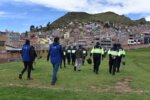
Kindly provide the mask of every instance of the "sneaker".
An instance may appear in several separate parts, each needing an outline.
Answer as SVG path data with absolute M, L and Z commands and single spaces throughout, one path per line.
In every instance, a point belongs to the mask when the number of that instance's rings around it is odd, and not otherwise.
M 21 81 L 22 77 L 22 74 L 19 74 L 19 78 Z
M 51 84 L 51 85 L 55 85 L 56 81 L 52 81 Z

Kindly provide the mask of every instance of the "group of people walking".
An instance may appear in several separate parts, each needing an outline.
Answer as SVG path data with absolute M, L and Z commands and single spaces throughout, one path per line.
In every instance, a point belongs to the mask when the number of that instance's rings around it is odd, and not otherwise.
M 121 46 L 121 44 L 114 44 L 113 47 L 108 50 L 105 49 L 105 50 L 101 47 L 99 42 L 98 41 L 91 51 L 90 58 L 93 54 L 93 64 L 94 62 L 93 71 L 97 74 L 98 74 L 100 65 L 102 61 L 106 56 L 108 53 L 109 57 L 109 73 L 113 75 L 115 75 L 116 70 L 118 72 L 120 71 L 120 67 L 122 60 L 125 56 L 126 55 L 125 51 Z M 125 62 L 122 63 L 125 64 Z
M 84 65 L 85 59 L 88 54 L 86 49 L 84 47 L 83 49 L 81 45 L 77 46 L 79 47 L 74 46 L 72 49 L 71 46 L 68 46 L 68 48 L 63 47 L 62 53 L 63 51 L 62 58 L 60 65 L 60 68 L 62 68 L 62 64 L 63 62 L 65 69 L 66 67 L 66 62 L 67 60 L 67 64 L 70 65 L 70 64 L 75 67 L 74 68 L 75 72 L 76 70 L 80 71 L 81 64 L 82 65 Z
M 67 48 L 61 46 L 59 42 L 59 37 L 55 37 L 54 39 L 54 43 L 53 43 L 50 45 L 47 57 L 47 61 L 49 61 L 50 60 L 53 66 L 53 73 L 52 78 L 51 85 L 55 85 L 55 84 L 57 80 L 57 73 L 60 66 L 61 69 L 63 65 L 65 69 L 67 67 L 66 64 L 66 60 L 68 65 L 72 65 L 75 72 L 76 70 L 81 72 L 81 66 L 84 65 L 86 58 L 88 55 L 88 54 L 87 50 L 80 45 L 77 47 L 78 46 L 74 46 L 72 49 L 70 46 Z M 92 59 L 93 57 L 93 73 L 94 71 L 97 75 L 99 72 L 99 68 L 102 61 L 106 56 L 108 53 L 109 57 L 109 73 L 113 75 L 115 75 L 116 70 L 118 72 L 120 71 L 120 67 L 122 60 L 125 56 L 125 51 L 121 46 L 120 44 L 114 44 L 112 48 L 108 50 L 104 49 L 101 47 L 99 42 L 97 42 L 95 46 L 92 49 L 90 53 L 90 57 L 87 61 Z M 20 75 L 19 73 L 19 78 L 22 79 L 22 76 L 24 72 L 28 69 L 28 77 L 29 81 L 31 79 L 30 75 L 34 59 L 37 56 L 33 46 L 30 46 L 30 41 L 28 40 L 27 39 L 25 45 L 23 45 L 22 51 L 21 53 L 24 64 L 24 68 Z

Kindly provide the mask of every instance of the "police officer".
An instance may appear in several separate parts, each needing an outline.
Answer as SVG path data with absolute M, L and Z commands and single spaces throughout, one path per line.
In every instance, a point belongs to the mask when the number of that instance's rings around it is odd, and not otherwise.
M 121 71 L 120 70 L 120 66 L 122 61 L 122 58 L 124 58 L 126 54 L 124 49 L 122 48 L 121 44 L 117 44 L 117 46 L 119 50 L 120 55 L 117 57 L 117 72 Z
M 70 65 L 71 59 L 71 47 L 69 46 L 67 50 L 67 56 L 66 54 L 67 58 L 68 65 Z
M 72 63 L 73 67 L 75 65 L 76 57 L 76 47 L 75 45 L 71 51 L 71 55 Z
M 101 47 L 99 42 L 98 41 L 91 51 L 90 57 L 93 55 L 94 69 L 93 71 L 97 74 L 98 74 L 99 68 L 101 62 L 101 58 L 104 53 L 104 51 L 102 47 Z
M 83 50 L 83 64 L 82 62 L 83 66 L 85 61 L 87 55 L 88 55 L 87 51 L 84 47 Z
M 66 68 L 66 53 L 67 55 L 66 48 L 64 46 L 62 51 L 63 51 L 62 61 L 61 62 L 60 68 L 62 68 L 62 62 L 64 64 L 64 68 Z
M 119 51 L 117 47 L 117 44 L 114 44 L 112 48 L 108 51 L 109 59 L 109 73 L 113 75 L 115 75 L 117 64 L 117 58 L 120 54 L 119 55 Z

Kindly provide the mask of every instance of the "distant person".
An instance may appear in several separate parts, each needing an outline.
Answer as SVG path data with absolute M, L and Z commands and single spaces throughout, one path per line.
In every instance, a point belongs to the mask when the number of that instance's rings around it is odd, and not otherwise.
M 63 55 L 62 48 L 60 44 L 59 43 L 59 37 L 55 37 L 54 39 L 54 43 L 50 45 L 49 52 L 48 51 L 47 61 L 49 61 L 49 57 L 53 66 L 53 73 L 52 78 L 51 85 L 55 85 L 55 84 L 57 80 L 57 73 L 62 59 Z
M 122 48 L 121 44 L 117 44 L 118 49 L 120 54 L 117 58 L 117 72 L 120 72 L 120 69 L 121 63 L 124 58 L 126 54 L 124 49 Z M 125 63 L 124 61 L 123 63 Z
M 71 59 L 71 49 L 70 45 L 67 49 L 67 56 L 66 54 L 67 58 L 68 65 L 70 65 Z
M 66 67 L 66 53 L 67 55 L 65 47 L 63 47 L 63 55 L 61 63 L 60 68 L 62 68 L 62 62 L 64 66 L 65 69 Z
M 75 66 L 76 56 L 76 46 L 74 46 L 71 51 L 71 53 L 72 65 Z
M 83 60 L 82 64 L 84 65 L 86 57 L 88 54 L 86 49 L 84 47 L 83 49 Z
M 108 50 L 105 48 L 104 49 L 104 56 L 103 54 L 102 59 L 106 58 Z
M 28 40 L 26 40 L 25 43 L 22 48 L 21 54 L 23 61 L 24 65 L 24 69 L 22 71 L 20 75 L 19 73 L 19 79 L 22 79 L 22 77 L 25 71 L 28 70 L 28 72 L 27 79 L 30 80 L 31 80 L 31 75 L 32 61 L 33 61 L 32 58 L 33 54 L 32 56 L 32 48 L 31 50 L 32 46 L 30 46 L 30 41 Z
M 94 69 L 93 70 L 97 75 L 99 71 L 99 67 L 101 62 L 102 56 L 104 53 L 104 51 L 102 47 L 101 47 L 99 42 L 98 41 L 91 51 L 90 57 L 93 55 Z
M 80 44 L 78 50 L 77 48 L 75 55 L 76 53 L 76 63 L 74 67 L 75 72 L 76 70 L 81 71 L 81 67 L 83 59 L 83 53 L 82 46 Z
M 32 66 L 31 70 L 34 70 L 33 65 L 34 62 L 35 64 L 35 60 L 37 56 L 37 54 L 34 47 L 32 45 L 31 47 L 32 51 L 31 49 L 32 53 L 31 51 L 32 55 L 31 53 L 32 57 L 31 56 L 32 60 Z
M 114 44 L 112 48 L 108 51 L 109 59 L 109 73 L 113 75 L 115 75 L 116 70 L 117 66 L 117 57 L 120 56 L 119 51 L 118 47 L 117 49 L 117 44 Z

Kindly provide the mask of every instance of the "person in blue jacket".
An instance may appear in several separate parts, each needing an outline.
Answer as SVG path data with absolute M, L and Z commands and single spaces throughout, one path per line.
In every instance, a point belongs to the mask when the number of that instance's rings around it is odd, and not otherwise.
M 48 53 L 47 60 L 48 62 L 50 57 L 50 60 L 53 66 L 53 72 L 51 85 L 55 85 L 55 84 L 57 80 L 57 73 L 62 59 L 63 55 L 62 47 L 59 43 L 59 37 L 55 37 L 54 39 L 54 43 L 50 45 L 49 52 Z
M 26 40 L 25 43 L 22 48 L 21 54 L 24 65 L 24 68 L 21 72 L 21 74 L 19 74 L 19 79 L 22 79 L 22 77 L 25 71 L 28 70 L 28 72 L 27 79 L 30 80 L 31 79 L 31 75 L 32 61 L 32 48 L 31 50 L 32 46 L 30 45 L 30 41 L 28 40 Z

